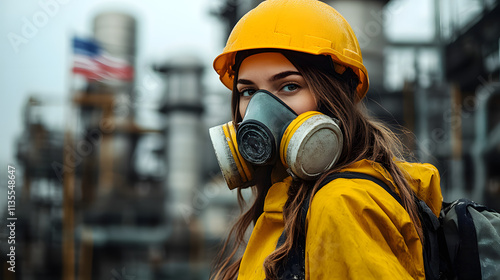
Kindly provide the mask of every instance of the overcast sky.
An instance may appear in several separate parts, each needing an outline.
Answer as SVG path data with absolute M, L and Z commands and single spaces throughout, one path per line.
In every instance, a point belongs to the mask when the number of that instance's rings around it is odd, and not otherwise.
M 223 44 L 222 24 L 208 12 L 221 4 L 218 0 L 119 0 L 87 0 L 83 1 L 71 0 L 0 0 L 0 114 L 1 118 L 0 155 L 0 166 L 4 166 L 8 163 L 14 163 L 15 140 L 23 132 L 21 110 L 30 95 L 46 96 L 50 97 L 48 106 L 44 108 L 62 116 L 55 119 L 55 125 L 64 125 L 63 103 L 69 95 L 71 57 L 70 40 L 73 35 L 90 36 L 93 17 L 101 11 L 123 11 L 135 16 L 138 22 L 138 44 L 137 61 L 138 79 L 142 77 L 152 63 L 160 61 L 184 54 L 190 54 L 200 57 L 209 69 L 206 73 L 207 86 L 211 88 L 223 88 L 219 83 L 214 71 L 210 71 L 211 61 L 221 51 Z M 390 18 L 389 33 L 393 36 L 416 36 L 421 39 L 429 35 L 431 15 L 431 0 L 401 0 L 404 4 L 400 13 Z M 29 25 L 34 26 L 26 37 L 26 31 Z
M 71 36 L 90 36 L 93 17 L 101 11 L 121 11 L 131 14 L 138 20 L 138 31 L 137 70 L 140 79 L 152 64 L 179 55 L 188 54 L 197 56 L 208 65 L 222 48 L 222 25 L 207 12 L 217 6 L 217 1 L 201 0 L 166 1 L 144 0 L 139 1 L 129 0 L 114 1 L 92 0 L 79 1 L 73 0 L 25 0 L 21 1 L 11 0 L 1 0 L 0 5 L 0 111 L 1 121 L 0 152 L 0 164 L 13 163 L 15 137 L 19 137 L 22 131 L 22 122 L 21 109 L 30 95 L 45 96 L 49 97 L 47 106 L 44 110 L 50 110 L 62 116 L 64 100 L 68 98 L 70 81 L 71 53 Z M 64 118 L 56 118 L 56 125 L 63 125 Z M 210 76 L 217 82 L 215 74 L 207 71 Z M 45 24 L 42 13 L 48 16 Z M 45 6 L 41 3 L 53 3 Z M 35 28 L 29 29 L 31 23 Z M 31 38 L 26 37 L 26 32 Z

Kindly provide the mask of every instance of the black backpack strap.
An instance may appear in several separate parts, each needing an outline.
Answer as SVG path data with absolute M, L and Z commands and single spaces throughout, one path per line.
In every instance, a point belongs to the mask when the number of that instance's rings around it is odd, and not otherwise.
M 443 275 L 442 276 L 443 267 L 446 262 L 441 261 L 440 250 L 443 249 L 440 236 L 444 237 L 439 220 L 425 202 L 415 197 L 419 214 L 424 236 L 423 252 L 423 256 L 426 279 L 429 280 L 435 280 L 442 279 Z
M 306 239 L 305 232 L 300 234 L 290 253 L 286 258 L 280 271 L 279 275 L 281 275 L 280 279 L 305 279 L 305 245 Z M 334 173 L 327 176 L 319 185 L 317 191 L 332 181 L 339 178 L 356 179 L 364 179 L 369 180 L 377 184 L 387 191 L 397 201 L 402 205 L 401 199 L 386 183 L 379 179 L 367 174 L 355 172 L 341 172 L 339 173 Z M 301 209 L 301 219 L 303 226 L 305 224 L 309 207 L 309 202 L 312 195 L 310 191 L 308 195 L 303 203 Z M 284 230 L 277 243 L 276 249 L 283 245 L 286 239 L 286 231 Z
M 474 223 L 471 215 L 467 208 L 471 206 L 475 207 L 475 203 L 467 199 L 460 199 L 455 206 L 455 211 L 457 215 L 458 225 L 458 230 L 460 238 L 460 246 L 459 250 L 463 252 L 467 252 L 467 254 L 457 254 L 454 265 L 455 270 L 457 275 L 457 279 L 481 279 L 481 269 L 477 241 L 477 236 Z

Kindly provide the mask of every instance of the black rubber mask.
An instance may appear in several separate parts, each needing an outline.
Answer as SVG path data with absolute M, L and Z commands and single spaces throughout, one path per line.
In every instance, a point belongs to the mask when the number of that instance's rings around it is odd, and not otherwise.
M 288 124 L 297 117 L 297 114 L 281 100 L 269 92 L 264 90 L 258 90 L 252 97 L 246 109 L 245 115 L 237 131 L 237 141 L 240 153 L 243 158 L 252 164 L 259 165 L 274 164 L 279 156 L 279 149 L 282 136 Z

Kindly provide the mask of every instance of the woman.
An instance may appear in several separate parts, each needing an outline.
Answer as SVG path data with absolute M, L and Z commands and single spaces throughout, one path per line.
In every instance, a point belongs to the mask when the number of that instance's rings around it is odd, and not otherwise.
M 211 129 L 211 135 L 221 168 L 230 188 L 237 187 L 241 203 L 241 188 L 251 187 L 255 194 L 255 201 L 240 217 L 231 231 L 211 279 L 287 279 L 283 272 L 301 237 L 305 240 L 305 248 L 298 254 L 303 267 L 296 278 L 315 279 L 425 279 L 424 263 L 422 255 L 423 234 L 414 199 L 415 195 L 427 203 L 435 215 L 439 214 L 442 199 L 437 170 L 432 165 L 403 162 L 400 157 L 397 138 L 384 126 L 367 117 L 360 102 L 368 90 L 368 79 L 357 40 L 349 24 L 331 7 L 321 2 L 312 0 L 267 0 L 244 16 L 233 29 L 223 53 L 214 60 L 214 67 L 223 83 L 232 90 L 233 122 L 226 125 L 221 135 L 232 147 L 232 165 L 238 165 L 229 170 L 217 145 L 215 129 Z M 309 142 L 294 151 L 290 146 L 294 139 L 284 140 L 291 127 L 302 117 L 300 126 L 309 127 L 310 114 L 320 119 L 319 131 L 326 131 L 329 136 L 315 137 L 320 148 L 312 146 L 310 139 L 320 134 L 308 134 L 296 143 Z M 320 188 L 321 183 L 330 173 L 353 172 L 366 174 L 384 182 L 400 196 L 401 204 L 385 190 L 371 180 L 342 178 L 330 181 Z M 238 254 L 243 246 L 245 233 L 253 222 L 254 228 L 242 256 Z M 309 172 L 308 168 L 324 160 L 319 172 Z M 306 221 L 301 220 L 301 208 L 309 203 Z M 300 155 L 290 160 L 290 154 L 294 152 Z M 295 165 L 296 160 L 301 162 L 302 170 Z M 292 132 L 298 135 L 300 127 Z

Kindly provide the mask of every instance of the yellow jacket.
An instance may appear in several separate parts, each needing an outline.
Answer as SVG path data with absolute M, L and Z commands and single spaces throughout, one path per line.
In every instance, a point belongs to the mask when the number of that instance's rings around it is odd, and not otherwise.
M 307 215 L 308 224 L 306 240 L 306 279 L 425 279 L 421 242 L 408 214 L 396 200 L 380 186 L 370 181 L 362 179 L 345 179 L 341 178 L 327 183 L 314 197 Z M 281 182 L 273 184 L 265 199 L 264 212 L 259 218 L 254 228 L 241 262 L 238 279 L 265 279 L 263 268 L 264 259 L 273 251 L 283 230 L 282 210 L 287 198 L 287 192 L 292 179 L 289 177 Z M 401 162 L 399 166 L 413 179 L 409 181 L 418 197 L 426 202 L 434 213 L 438 215 L 441 207 L 442 199 L 438 170 L 433 165 Z M 385 181 L 389 186 L 394 186 L 393 180 L 384 168 L 378 164 L 367 160 L 362 160 L 341 171 L 361 172 Z

